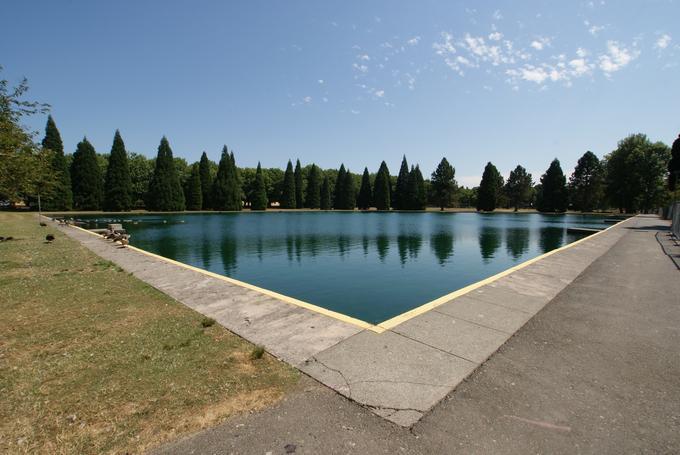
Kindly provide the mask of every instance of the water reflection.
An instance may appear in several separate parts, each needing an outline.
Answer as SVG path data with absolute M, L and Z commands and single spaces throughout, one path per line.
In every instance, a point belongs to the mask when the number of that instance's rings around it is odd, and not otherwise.
M 505 235 L 506 243 L 506 249 L 509 255 L 514 259 L 518 259 L 529 250 L 529 241 L 530 231 L 525 228 L 508 228 Z
M 484 263 L 489 263 L 492 258 L 493 258 L 500 247 L 502 242 L 502 232 L 500 228 L 488 226 L 481 226 L 479 233 L 479 246 L 481 255 Z
M 547 227 L 540 229 L 539 241 L 539 245 L 542 252 L 545 253 L 554 249 L 561 247 L 563 243 L 564 235 L 564 229 L 556 227 Z
M 441 231 L 431 236 L 430 241 L 431 248 L 440 266 L 444 266 L 453 255 L 454 251 L 454 237 L 449 232 Z

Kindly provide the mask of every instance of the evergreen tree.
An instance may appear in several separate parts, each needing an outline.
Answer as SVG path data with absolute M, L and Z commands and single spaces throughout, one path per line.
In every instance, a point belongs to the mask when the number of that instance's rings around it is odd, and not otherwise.
M 47 121 L 45 132 L 45 136 L 42 141 L 43 148 L 53 151 L 50 166 L 55 178 L 54 187 L 50 195 L 44 199 L 43 206 L 48 210 L 58 211 L 65 210 L 71 210 L 73 203 L 73 196 L 72 192 L 70 174 L 67 160 L 64 153 L 63 144 L 59 131 L 51 115 L 49 115 Z
M 297 191 L 296 190 L 295 177 L 293 169 L 292 163 L 289 159 L 287 166 L 284 176 L 282 194 L 281 207 L 288 209 L 293 209 L 297 207 L 296 195 Z
M 243 206 L 243 201 L 242 180 L 240 171 L 235 161 L 235 157 L 233 151 L 230 154 L 231 167 L 230 165 L 231 174 L 229 179 L 230 195 L 229 204 L 231 208 L 228 210 L 237 211 L 241 211 Z
M 594 153 L 587 151 L 578 161 L 576 168 L 570 178 L 568 187 L 570 199 L 574 209 L 582 211 L 592 211 L 600 207 L 604 193 L 604 169 L 601 162 Z
M 299 159 L 296 162 L 294 173 L 295 181 L 295 192 L 296 206 L 295 208 L 299 209 L 303 208 L 304 203 L 303 192 L 303 178 L 301 165 Z
M 520 208 L 524 206 L 529 202 L 531 195 L 533 183 L 531 174 L 527 173 L 526 169 L 519 164 L 510 174 L 505 186 L 505 192 L 508 198 L 508 202 L 516 211 Z
M 668 186 L 671 191 L 675 191 L 679 185 L 680 179 L 680 134 L 677 139 L 673 142 L 671 149 L 671 158 L 668 164 L 668 169 L 669 175 L 668 182 Z
M 242 208 L 242 202 L 240 182 L 238 170 L 236 167 L 234 155 L 229 153 L 228 149 L 225 144 L 223 148 L 216 176 L 213 185 L 211 199 L 213 209 L 225 211 L 240 211 Z
M 335 190 L 333 202 L 333 209 L 344 209 L 346 204 L 346 171 L 343 163 L 341 166 L 336 177 Z
M 391 180 L 387 166 L 384 160 L 382 161 L 374 182 L 373 202 L 377 210 L 389 210 L 391 206 Z
M 330 210 L 332 206 L 331 201 L 331 193 L 330 182 L 328 176 L 324 175 L 323 181 L 320 190 L 320 210 Z
M 561 168 L 559 160 L 554 159 L 546 172 L 541 178 L 541 190 L 537 202 L 537 209 L 542 212 L 562 212 L 566 211 L 568 199 L 566 183 L 566 178 Z
M 425 184 L 423 176 L 419 168 L 417 164 L 411 171 L 409 175 L 409 190 L 408 192 L 409 210 L 425 210 L 427 203 L 427 196 L 425 188 Z
M 356 195 L 355 180 L 353 174 L 347 169 L 344 180 L 344 197 L 343 204 L 345 210 L 354 210 L 356 203 Z
M 72 179 L 73 204 L 75 209 L 82 210 L 101 210 L 102 206 L 103 193 L 101 171 L 98 165 L 96 151 L 85 137 L 83 140 L 77 144 L 77 148 L 74 154 L 70 172 Z
M 199 166 L 199 173 L 201 182 L 202 196 L 202 209 L 206 210 L 212 208 L 211 202 L 212 184 L 212 177 L 210 167 L 210 162 L 204 150 L 201 156 Z
M 194 163 L 191 167 L 191 173 L 187 183 L 187 193 L 186 206 L 187 210 L 196 211 L 201 210 L 203 206 L 202 201 L 203 193 L 201 184 L 200 167 L 199 163 Z
M 154 172 L 149 187 L 147 206 L 150 210 L 161 211 L 183 211 L 185 208 L 185 202 L 183 190 L 170 146 L 165 135 L 160 142 L 155 163 Z
M 479 211 L 492 211 L 496 209 L 501 189 L 500 183 L 502 179 L 498 170 L 492 163 L 488 162 L 485 167 L 478 191 L 476 209 Z
M 436 169 L 432 174 L 431 179 L 432 188 L 436 202 L 442 211 L 447 207 L 451 206 L 456 189 L 455 170 L 444 156 Z
M 403 210 L 408 208 L 409 198 L 408 192 L 409 168 L 405 155 L 403 158 L 397 179 L 394 192 L 393 203 L 394 208 L 398 210 Z
M 104 200 L 103 207 L 105 211 L 126 211 L 130 210 L 132 203 L 131 195 L 132 187 L 128 158 L 123 140 L 118 130 L 116 130 L 110 155 L 104 183 Z
M 266 210 L 268 203 L 267 195 L 266 190 L 266 186 L 260 163 L 258 162 L 257 170 L 256 170 L 254 186 L 251 204 L 251 210 Z
M 320 189 L 320 172 L 318 167 L 314 164 L 312 164 L 308 174 L 307 190 L 306 197 L 305 206 L 308 208 L 316 209 L 320 207 L 320 196 L 321 198 Z
M 358 208 L 362 210 L 366 210 L 370 208 L 372 199 L 372 193 L 371 189 L 370 176 L 367 168 L 363 172 L 361 184 L 357 200 L 357 204 Z

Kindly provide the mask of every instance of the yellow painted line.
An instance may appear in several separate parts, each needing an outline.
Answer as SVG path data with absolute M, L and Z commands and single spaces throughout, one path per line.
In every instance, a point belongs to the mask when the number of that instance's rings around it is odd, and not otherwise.
M 143 254 L 232 284 L 252 290 L 287 303 L 316 312 L 379 334 L 392 329 L 400 324 L 453 300 L 483 286 L 498 280 L 545 258 L 584 242 L 634 218 L 630 217 L 591 235 L 543 254 L 484 279 L 452 292 L 408 311 L 375 325 L 298 299 L 225 276 L 170 259 L 130 245 L 129 248 Z M 69 225 L 95 236 L 102 237 L 98 234 L 74 225 Z

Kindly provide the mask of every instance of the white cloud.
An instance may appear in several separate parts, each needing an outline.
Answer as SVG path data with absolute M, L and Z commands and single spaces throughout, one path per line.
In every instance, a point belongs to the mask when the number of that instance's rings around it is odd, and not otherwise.
M 370 61 L 370 57 L 366 54 L 365 54 L 358 56 L 358 58 L 363 61 Z
M 502 19 L 503 19 L 503 17 L 500 11 L 501 10 L 495 10 L 492 16 L 494 20 L 499 21 Z
M 551 40 L 549 38 L 543 37 L 538 37 L 538 38 L 532 41 L 530 45 L 533 48 L 537 50 L 541 50 L 545 47 L 550 45 Z
M 666 49 L 670 44 L 672 40 L 671 36 L 667 34 L 664 34 L 658 38 L 654 46 L 655 48 L 660 49 Z
M 496 31 L 488 35 L 489 40 L 495 41 L 499 41 L 502 39 L 503 35 L 502 33 Z
M 350 112 L 355 115 L 361 114 L 360 113 L 360 111 L 353 109 L 351 109 Z
M 322 85 L 322 83 L 323 85 L 325 81 L 323 79 L 319 79 L 318 82 L 318 84 Z
M 611 41 L 607 41 L 607 53 L 603 54 L 599 56 L 599 68 L 607 75 L 608 75 L 621 69 L 626 66 L 640 55 L 640 51 L 636 49 L 631 50 L 622 46 L 619 42 L 610 40 Z
M 311 103 L 312 99 L 312 97 L 310 96 L 306 96 L 303 98 L 303 102 L 309 104 L 307 103 Z
M 407 44 L 414 46 L 418 44 L 421 39 L 421 37 L 419 36 L 415 36 L 407 41 Z
M 596 36 L 607 27 L 603 26 L 593 25 L 590 21 L 586 20 L 585 19 L 584 24 L 587 28 L 588 26 L 588 31 L 591 35 Z
M 354 64 L 352 65 L 354 69 L 362 73 L 364 73 L 368 72 L 368 67 L 365 65 L 360 65 L 356 63 L 352 63 Z
M 385 91 L 383 90 L 378 90 L 374 92 L 374 93 L 376 97 L 380 98 L 384 97 L 385 93 Z
M 576 52 L 577 56 L 581 58 L 583 58 L 589 55 L 589 53 L 586 49 L 582 48 L 579 47 Z
M 585 58 L 572 59 L 574 60 L 569 61 L 569 65 L 573 72 L 574 76 L 578 77 L 587 74 L 591 72 L 593 65 L 588 63 Z

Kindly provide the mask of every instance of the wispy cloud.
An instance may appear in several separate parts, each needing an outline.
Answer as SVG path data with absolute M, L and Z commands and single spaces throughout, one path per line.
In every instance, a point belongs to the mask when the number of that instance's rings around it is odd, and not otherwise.
M 637 58 L 641 54 L 637 48 L 629 49 L 622 45 L 617 41 L 609 40 L 607 43 L 607 52 L 599 56 L 599 68 L 607 75 L 620 70 Z
M 671 36 L 668 34 L 662 34 L 656 41 L 654 47 L 658 49 L 666 49 L 670 44 L 672 40 Z
M 546 47 L 550 45 L 551 41 L 551 39 L 546 37 L 538 37 L 538 38 L 532 41 L 530 45 L 533 48 L 537 50 L 542 50 Z
M 416 45 L 420 42 L 421 38 L 420 36 L 416 36 L 412 38 L 408 40 L 407 39 L 407 44 L 411 46 L 415 46 Z

